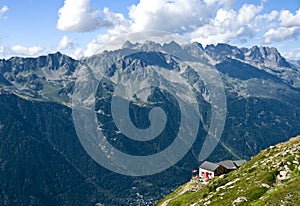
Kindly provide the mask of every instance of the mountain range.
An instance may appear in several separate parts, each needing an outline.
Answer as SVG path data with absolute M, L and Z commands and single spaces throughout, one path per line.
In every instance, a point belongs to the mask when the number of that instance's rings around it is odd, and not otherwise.
M 193 168 L 200 164 L 198 156 L 207 136 L 212 115 L 211 97 L 208 93 L 205 80 L 206 65 L 216 69 L 220 76 L 226 97 L 226 119 L 223 132 L 217 146 L 207 160 L 220 161 L 226 159 L 249 159 L 260 151 L 279 142 L 285 141 L 290 137 L 300 133 L 300 61 L 288 61 L 274 48 L 262 47 L 240 48 L 226 44 L 209 45 L 204 48 L 200 43 L 180 45 L 173 41 L 162 45 L 154 42 L 136 43 L 126 42 L 120 50 L 106 51 L 88 58 L 75 60 L 59 52 L 35 58 L 14 57 L 7 60 L 0 60 L 0 205 L 9 205 L 151 205 L 189 179 Z M 73 97 L 77 81 L 85 76 L 81 75 L 84 69 L 92 73 L 100 72 L 103 76 L 96 89 L 95 95 L 88 93 L 85 99 L 94 98 L 98 125 L 112 145 L 119 150 L 132 155 L 146 156 L 162 151 L 171 144 L 178 133 L 182 117 L 178 103 L 168 90 L 173 91 L 188 102 L 192 101 L 179 84 L 171 85 L 165 77 L 161 75 L 158 68 L 176 74 L 186 81 L 194 94 L 198 104 L 200 122 L 196 140 L 191 149 L 177 164 L 160 173 L 141 177 L 133 177 L 114 173 L 96 163 L 83 148 L 77 135 L 73 120 L 72 111 L 74 104 Z M 144 129 L 150 126 L 148 114 L 153 107 L 161 107 L 169 117 L 164 129 L 158 138 L 141 143 L 128 138 L 119 131 L 112 118 L 111 103 L 114 92 L 117 88 L 118 78 L 127 83 L 140 85 L 150 79 L 151 84 L 162 85 L 166 90 L 152 87 L 146 102 L 137 97 L 129 100 L 130 119 L 136 127 Z M 201 62 L 203 69 L 198 70 L 183 63 L 194 60 Z

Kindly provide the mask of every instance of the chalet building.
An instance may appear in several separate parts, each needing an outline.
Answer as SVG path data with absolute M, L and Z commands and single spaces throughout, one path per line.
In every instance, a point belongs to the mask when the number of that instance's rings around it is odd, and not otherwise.
M 199 167 L 199 177 L 205 178 L 206 179 L 210 179 L 216 176 L 220 175 L 225 174 L 240 167 L 240 166 L 247 161 L 243 160 L 240 160 L 236 161 L 226 160 L 227 161 L 217 162 L 219 163 L 214 163 L 207 161 L 203 162 Z
M 214 177 L 215 176 L 222 174 L 226 172 L 226 168 L 225 168 L 221 165 L 206 161 L 202 163 L 199 168 L 199 177 L 206 178 L 206 179 L 210 179 Z

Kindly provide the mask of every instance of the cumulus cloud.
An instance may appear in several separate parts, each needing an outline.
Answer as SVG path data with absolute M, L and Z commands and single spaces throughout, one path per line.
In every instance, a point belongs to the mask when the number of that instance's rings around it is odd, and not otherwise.
M 76 48 L 72 54 L 70 54 L 71 57 L 75 59 L 79 59 L 83 57 L 84 55 L 83 50 L 80 48 Z
M 63 37 L 58 44 L 57 49 L 58 50 L 72 49 L 74 48 L 74 44 L 72 40 L 65 35 Z
M 140 0 L 138 4 L 129 7 L 129 19 L 124 18 L 122 14 L 115 13 L 104 7 L 103 13 L 106 15 L 105 19 L 113 25 L 103 34 L 98 35 L 96 38 L 89 43 L 85 52 L 85 55 L 89 56 L 95 54 L 103 44 L 119 36 L 133 32 L 137 32 L 147 30 L 160 30 L 170 32 L 183 34 L 191 32 L 200 27 L 208 24 L 211 18 L 219 7 L 226 5 L 229 7 L 232 5 L 233 0 L 223 0 L 219 1 L 215 0 L 172 0 L 174 1 L 166 0 Z
M 255 18 L 262 9 L 263 7 L 259 5 L 246 4 L 241 7 L 239 11 L 236 11 L 232 9 L 229 10 L 224 8 L 220 8 L 216 13 L 215 18 L 211 20 L 208 24 L 198 28 L 189 35 L 192 41 L 196 41 L 200 42 L 205 45 L 207 44 L 226 43 L 235 38 L 242 42 L 248 38 L 252 38 L 255 33 L 255 29 L 253 25 L 255 21 Z
M 289 28 L 285 27 L 280 27 L 276 29 L 273 29 L 273 28 L 269 30 L 264 34 L 265 42 L 269 44 L 270 43 L 277 42 L 290 39 L 295 38 L 300 35 L 300 28 L 293 27 Z
M 64 31 L 79 32 L 84 32 L 91 31 L 103 26 L 109 26 L 110 24 L 109 22 L 104 19 L 100 16 L 101 12 L 98 10 L 94 10 L 90 5 L 90 0 L 65 0 L 64 3 L 63 7 L 59 9 L 58 13 L 59 17 L 57 23 L 57 29 Z
M 243 4 L 238 8 L 234 7 L 235 0 L 141 0 L 136 4 L 128 7 L 128 19 L 125 18 L 123 14 L 111 12 L 108 8 L 104 8 L 101 12 L 104 16 L 105 21 L 110 23 L 110 25 L 105 32 L 100 34 L 88 44 L 87 48 L 84 52 L 84 56 L 90 56 L 96 53 L 105 44 L 115 38 L 129 33 L 150 30 L 158 30 L 181 34 L 191 41 L 198 41 L 204 45 L 220 43 L 227 43 L 242 44 L 248 42 L 255 44 L 269 43 L 278 42 L 299 37 L 300 29 L 300 8 L 294 14 L 287 10 L 275 10 L 265 13 L 263 9 L 265 0 L 261 0 L 260 3 Z
M 1 7 L 0 10 L 0 19 L 6 19 L 7 17 L 6 18 L 5 13 L 9 10 L 8 6 L 5 5 Z
M 205 2 L 197 0 L 172 0 L 174 1 L 166 0 L 141 0 L 137 5 L 132 5 L 129 9 L 129 16 L 133 22 L 132 27 L 134 31 L 139 31 L 147 29 L 150 30 L 161 30 L 173 32 L 185 32 L 193 30 L 197 27 L 202 26 L 208 22 L 210 18 L 214 11 L 215 4 L 211 3 L 211 8 Z
M 100 34 L 87 45 L 87 49 L 83 52 L 85 56 L 90 56 L 97 53 L 102 46 L 106 44 L 110 41 L 122 35 L 125 35 L 131 32 L 131 27 L 132 23 L 131 21 L 126 19 L 123 14 L 111 12 L 108 8 L 104 8 L 103 12 L 106 16 L 107 21 L 112 22 L 112 27 L 107 30 L 104 34 Z
M 205 44 L 209 43 L 226 42 L 231 38 L 240 37 L 244 38 L 253 37 L 255 32 L 252 24 L 255 20 L 256 16 L 262 11 L 264 5 L 244 4 L 237 12 L 233 8 L 234 0 L 175 0 L 171 1 L 167 0 L 155 0 L 153 1 L 142 0 L 136 5 L 130 6 L 129 15 L 132 21 L 131 29 L 134 31 L 149 30 L 161 30 L 171 32 L 179 33 Z
M 238 24 L 243 25 L 251 23 L 259 12 L 263 9 L 263 6 L 261 5 L 257 6 L 252 4 L 244 4 L 240 10 L 239 11 L 237 16 Z
M 14 56 L 22 56 L 26 57 L 37 56 L 41 55 L 44 50 L 43 48 L 39 46 L 27 47 L 19 45 L 17 45 L 10 47 L 4 45 L 0 45 L 0 55 L 5 58 L 8 58 Z
M 118 36 L 131 32 L 135 32 L 147 30 L 160 30 L 174 33 L 178 33 L 193 41 L 197 41 L 203 44 L 213 44 L 221 42 L 228 42 L 233 39 L 237 39 L 242 43 L 254 37 L 257 31 L 255 25 L 256 19 L 263 8 L 263 5 L 245 4 L 237 11 L 233 9 L 234 0 L 154 0 L 150 1 L 146 0 L 140 0 L 138 4 L 129 7 L 129 21 L 122 16 L 118 18 L 119 20 L 115 21 L 116 14 L 104 8 L 104 12 L 114 26 L 108 29 L 106 33 L 100 35 L 89 43 L 85 55 L 89 56 L 93 54 L 105 43 Z M 264 18 L 268 18 L 272 19 L 278 14 L 274 12 Z
M 64 51 L 63 53 L 74 59 L 81 59 L 84 55 L 83 50 L 81 48 L 75 47 L 77 48 L 74 48 L 70 50 Z
M 279 16 L 281 22 L 280 25 L 284 27 L 291 27 L 300 26 L 300 9 L 298 10 L 297 10 L 295 15 L 293 15 L 290 11 L 286 10 L 281 11 L 280 16 L 280 18 Z
M 57 46 L 57 50 L 75 59 L 79 59 L 84 56 L 84 53 L 82 49 L 83 48 L 79 48 L 78 45 L 75 40 L 72 39 L 65 35 L 64 35 L 59 42 Z
M 8 49 L 10 54 L 14 55 L 29 56 L 35 56 L 40 54 L 43 50 L 43 48 L 39 46 L 27 47 L 25 47 L 20 45 L 16 45 Z
M 100 52 L 100 49 L 109 42 L 122 35 L 124 35 L 129 34 L 129 30 L 121 26 L 117 26 L 113 28 L 108 30 L 106 33 L 98 35 L 98 36 L 94 39 L 87 45 L 87 49 L 84 52 L 84 56 L 91 56 Z M 121 32 L 122 30 L 123 32 L 123 33 Z
M 265 41 L 265 43 L 269 43 L 278 42 L 291 39 L 295 39 L 299 37 L 300 37 L 300 9 L 296 11 L 295 15 L 290 12 L 291 11 L 285 10 L 281 11 L 279 15 L 279 24 L 275 27 L 274 25 L 274 28 L 270 28 L 264 35 Z
M 266 22 L 271 22 L 275 20 L 277 20 L 278 17 L 280 13 L 278 12 L 280 11 L 274 10 L 269 13 L 267 13 L 257 16 L 256 19 L 258 20 L 260 20 L 264 22 L 268 21 Z
M 300 59 L 300 48 L 296 49 L 286 52 L 283 52 L 283 56 L 288 59 Z
M 215 6 L 217 5 L 222 6 L 224 5 L 226 9 L 232 9 L 234 5 L 235 0 L 204 0 L 205 3 L 210 7 Z

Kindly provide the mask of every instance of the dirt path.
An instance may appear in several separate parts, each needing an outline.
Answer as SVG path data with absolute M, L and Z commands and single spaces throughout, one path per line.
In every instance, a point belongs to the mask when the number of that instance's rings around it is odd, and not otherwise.
M 169 202 L 181 195 L 183 194 L 190 189 L 191 185 L 191 182 L 188 182 L 184 187 L 182 191 L 175 196 L 171 198 L 164 201 L 161 205 L 162 206 L 167 206 Z

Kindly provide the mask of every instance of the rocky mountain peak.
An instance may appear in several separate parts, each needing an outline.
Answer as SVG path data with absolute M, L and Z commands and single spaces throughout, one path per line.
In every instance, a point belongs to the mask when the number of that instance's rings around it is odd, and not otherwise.
M 74 59 L 66 55 L 59 53 L 61 52 L 55 52 L 57 53 L 46 55 L 48 56 L 42 56 L 37 59 L 37 61 L 39 65 L 39 67 L 46 67 L 50 70 L 57 70 L 62 67 L 71 72 L 72 72 L 76 69 L 75 68 L 71 66 L 74 62 Z
M 133 43 L 129 41 L 127 41 L 123 44 L 122 49 L 136 49 L 146 51 L 154 51 L 152 50 L 156 51 L 160 50 L 161 46 L 159 43 L 152 41 L 146 41 L 142 43 Z
M 263 57 L 261 51 L 260 53 L 260 48 L 256 46 L 253 47 L 248 50 L 247 48 L 245 51 L 246 54 L 244 55 L 248 55 L 248 57 L 252 58 L 250 59 L 256 60 L 262 62 L 263 62 Z
M 129 49 L 133 48 L 136 44 L 134 44 L 128 40 L 123 44 L 122 48 L 125 49 Z
M 167 43 L 166 42 L 163 46 L 163 48 L 167 48 L 173 50 L 181 50 L 182 49 L 180 45 L 176 42 L 172 40 L 171 42 Z
M 193 47 L 197 47 L 202 50 L 204 50 L 203 45 L 201 43 L 197 42 L 194 42 L 190 45 Z
M 68 56 L 60 53 L 61 52 L 58 52 L 53 54 L 49 54 L 46 56 L 42 56 L 35 58 L 34 58 L 13 57 L 8 60 L 1 60 L 0 64 L 1 70 L 10 71 L 16 71 L 20 72 L 25 71 L 35 71 L 41 68 L 46 68 L 50 70 L 58 70 L 59 68 L 63 68 L 71 72 L 75 70 L 74 64 L 75 60 Z
M 62 205 L 66 204 L 77 205 L 97 205 L 97 201 L 107 205 L 153 205 L 158 198 L 172 191 L 180 184 L 186 182 L 190 176 L 190 171 L 199 163 L 196 155 L 200 150 L 213 114 L 213 105 L 211 101 L 214 97 L 216 87 L 209 88 L 209 84 L 218 85 L 223 82 L 227 103 L 226 123 L 226 128 L 222 135 L 222 142 L 210 156 L 212 161 L 235 158 L 240 159 L 249 158 L 263 149 L 284 140 L 295 133 L 299 133 L 300 123 L 300 85 L 296 85 L 300 80 L 300 70 L 271 66 L 265 63 L 257 64 L 249 56 L 251 51 L 224 44 L 208 46 L 205 51 L 200 43 L 181 45 L 173 42 L 163 45 L 153 42 L 136 43 L 125 42 L 123 50 L 107 51 L 85 59 L 75 60 L 60 53 L 51 54 L 35 58 L 13 58 L 9 60 L 0 60 L 0 128 L 2 141 L 6 146 L 1 149 L 0 182 L 10 187 L 0 187 L 0 205 L 29 205 L 31 200 L 41 201 L 34 205 L 47 205 L 43 202 L 55 201 L 48 205 Z M 190 152 L 173 167 L 159 174 L 132 178 L 112 173 L 98 165 L 83 149 L 77 137 L 72 120 L 72 110 L 64 106 L 73 107 L 72 98 L 77 79 L 82 80 L 82 89 L 90 86 L 89 78 L 99 82 L 96 95 L 90 90 L 83 90 L 87 100 L 95 100 L 95 112 L 99 128 L 108 138 L 109 143 L 124 153 L 141 156 L 152 155 L 169 147 L 176 138 L 184 117 L 190 115 L 185 108 L 181 108 L 175 96 L 198 107 L 201 121 L 195 143 Z M 141 143 L 128 138 L 115 126 L 111 110 L 111 101 L 119 82 L 124 83 L 129 90 L 132 85 L 159 85 L 152 89 L 148 99 L 129 93 L 134 99 L 128 110 L 132 123 L 139 128 L 149 128 L 149 111 L 155 107 L 161 107 L 168 117 L 165 130 L 153 140 Z M 252 52 L 263 58 L 271 58 L 275 51 L 261 51 L 257 46 Z M 183 61 L 193 61 L 192 57 L 200 61 L 201 68 L 185 65 Z M 213 64 L 221 76 L 217 81 L 209 75 Z M 267 184 L 272 187 L 269 182 L 264 181 L 251 191 L 255 193 Z M 188 88 L 171 75 L 173 74 L 188 84 Z M 240 197 L 236 190 L 230 193 L 237 196 L 228 205 Z M 96 75 L 98 71 L 106 77 L 99 80 Z M 239 184 L 230 178 L 226 184 Z M 205 193 L 199 199 L 209 198 L 210 194 Z M 262 161 L 263 171 L 267 171 L 266 164 Z M 248 186 L 255 186 L 258 182 L 250 184 L 245 180 Z M 191 97 L 192 92 L 196 96 L 196 102 Z M 225 192 L 220 188 L 219 198 Z M 246 53 L 248 59 L 240 60 Z M 211 61 L 210 55 L 219 61 Z M 212 192 L 220 186 L 212 186 Z M 226 185 L 226 191 L 230 189 L 231 185 Z M 137 201 L 137 193 L 142 194 Z M 52 175 L 54 179 L 44 178 Z M 141 47 L 146 50 L 134 50 Z M 139 204 L 141 199 L 146 204 Z M 250 199 L 246 193 L 242 195 Z M 295 84 L 286 84 L 293 81 Z M 254 175 L 257 170 L 252 170 Z M 16 178 L 11 178 L 13 173 Z
M 260 47 L 255 46 L 249 49 L 250 50 L 245 51 L 245 55 L 249 60 L 262 63 L 266 63 L 272 65 L 272 66 L 285 67 L 291 67 L 289 63 L 285 60 L 285 58 L 281 56 L 281 55 L 276 48 L 272 47 L 264 47 L 262 46 Z
M 207 45 L 205 48 L 206 53 L 214 59 L 220 61 L 220 60 L 224 60 L 229 57 L 230 58 L 234 57 L 235 58 L 242 59 L 243 61 L 244 57 L 244 53 L 237 47 L 222 43 L 220 43 L 216 45 L 216 46 L 212 44 L 211 45 Z

